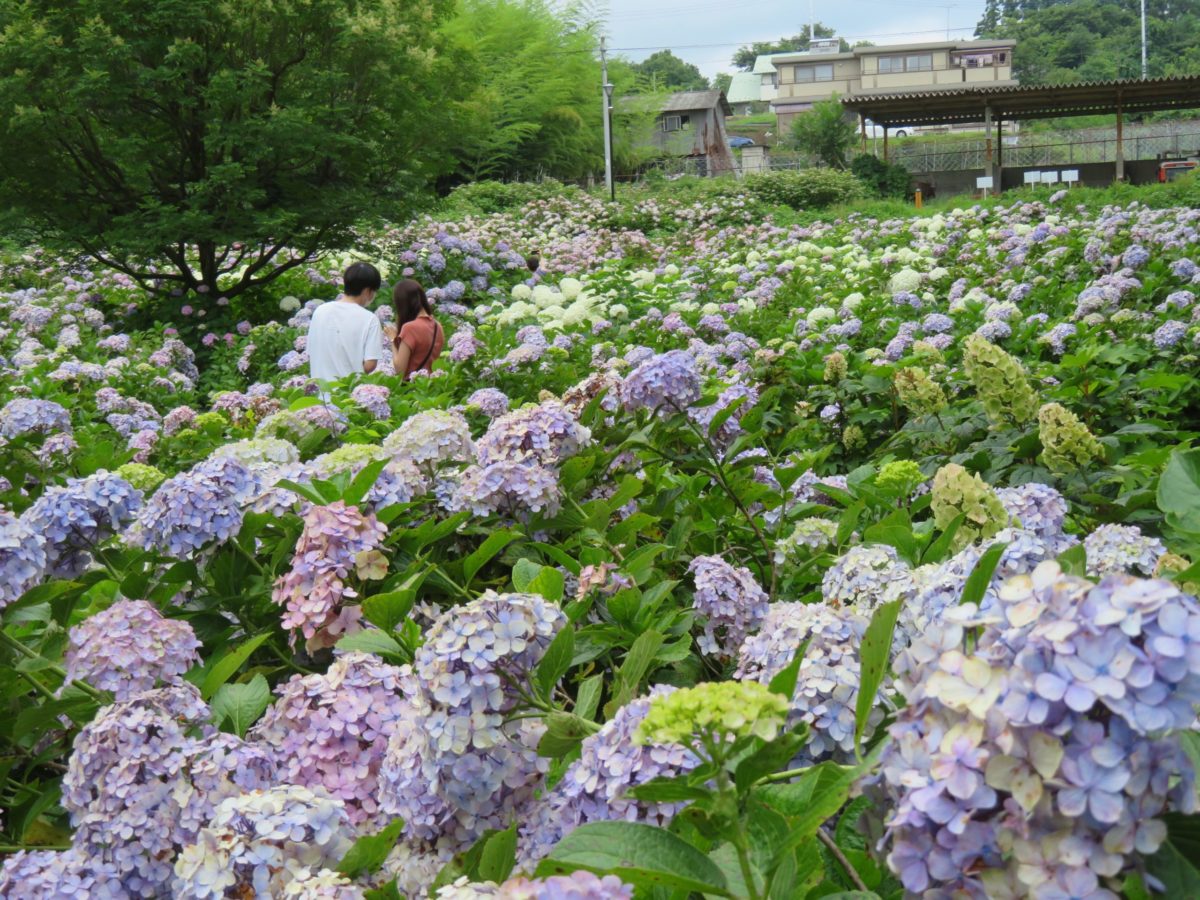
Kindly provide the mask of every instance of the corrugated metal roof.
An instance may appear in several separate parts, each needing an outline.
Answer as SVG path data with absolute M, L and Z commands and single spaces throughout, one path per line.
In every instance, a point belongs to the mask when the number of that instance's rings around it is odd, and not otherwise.
M 761 98 L 761 76 L 750 73 L 736 73 L 732 77 L 727 96 L 729 103 L 759 102 Z
M 901 92 L 854 93 L 841 98 L 842 105 L 880 124 L 938 124 L 981 120 L 985 106 L 991 107 L 993 118 L 1003 120 L 1049 118 L 1093 114 L 1115 113 L 1118 108 L 1128 112 L 1200 107 L 1200 76 L 1167 76 L 1153 79 L 1124 79 L 1078 82 L 1054 85 L 1029 85 L 981 83 L 941 89 Z
M 726 115 L 733 114 L 723 92 L 718 90 L 694 91 L 674 93 L 667 98 L 661 107 L 661 112 L 676 112 L 706 109 L 721 106 Z

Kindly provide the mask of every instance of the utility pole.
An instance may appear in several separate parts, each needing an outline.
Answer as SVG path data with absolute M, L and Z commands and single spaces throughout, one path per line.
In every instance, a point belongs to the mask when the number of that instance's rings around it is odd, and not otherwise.
M 1145 80 L 1148 76 L 1147 37 L 1146 0 L 1141 0 L 1141 77 Z
M 600 55 L 602 67 L 603 115 L 604 134 L 605 170 L 606 186 L 610 195 L 610 200 L 615 202 L 615 187 L 613 177 L 611 110 L 612 94 L 614 86 L 608 82 L 606 54 L 606 37 L 600 36 Z

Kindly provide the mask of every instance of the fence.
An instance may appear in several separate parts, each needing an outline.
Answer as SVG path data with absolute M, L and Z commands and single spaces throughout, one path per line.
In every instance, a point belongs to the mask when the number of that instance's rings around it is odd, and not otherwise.
M 1053 134 L 1004 135 L 1002 147 L 993 146 L 993 155 L 1005 167 L 1054 166 L 1112 162 L 1116 159 L 1116 127 L 1091 129 Z M 986 139 L 977 138 L 963 141 L 931 143 L 917 139 L 911 142 L 900 139 L 889 142 L 889 156 L 891 161 L 902 165 L 914 174 L 984 168 L 986 164 Z M 1200 122 L 1190 121 L 1126 126 L 1123 136 L 1124 157 L 1128 160 L 1155 159 L 1161 155 L 1182 156 L 1200 153 Z

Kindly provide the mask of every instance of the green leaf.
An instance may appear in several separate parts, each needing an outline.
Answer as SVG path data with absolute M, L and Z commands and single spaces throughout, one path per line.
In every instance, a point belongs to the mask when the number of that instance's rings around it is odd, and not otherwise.
M 683 778 L 655 778 L 643 784 L 630 787 L 624 792 L 624 796 L 630 796 L 647 803 L 675 803 L 706 799 L 712 796 L 713 792 L 702 787 L 690 785 Z
M 1162 816 L 1168 828 L 1168 839 L 1157 852 L 1146 860 L 1146 871 L 1160 880 L 1165 885 L 1164 896 L 1169 898 L 1200 897 L 1200 816 L 1173 814 Z
M 543 566 L 538 574 L 527 586 L 527 592 L 537 594 L 554 603 L 560 603 L 563 597 L 565 586 L 565 578 L 563 574 L 553 567 Z
M 238 647 L 227 652 L 208 671 L 201 688 L 202 697 L 206 700 L 210 699 L 242 666 L 259 646 L 269 637 L 269 633 L 263 633 L 254 636 L 243 642 Z
M 337 870 L 351 879 L 356 879 L 366 874 L 374 873 L 381 867 L 401 836 L 404 826 L 404 821 L 398 818 L 392 820 L 383 830 L 375 834 L 358 838 L 337 865 Z
M 1059 555 L 1057 559 L 1065 574 L 1083 577 L 1087 575 L 1087 566 L 1086 549 L 1082 542 L 1069 548 Z
M 610 717 L 619 709 L 636 696 L 642 680 L 648 672 L 664 640 L 664 636 L 660 632 L 651 630 L 643 633 L 635 640 L 616 675 L 614 697 L 606 707 L 606 716 Z
M 399 892 L 396 879 L 394 878 L 379 888 L 370 888 L 364 890 L 364 900 L 405 900 L 404 896 Z
M 529 587 L 541 572 L 544 567 L 535 561 L 527 558 L 522 558 L 514 565 L 511 577 L 516 591 L 522 593 L 529 593 Z
M 964 514 L 959 514 L 950 522 L 946 528 L 927 548 L 921 559 L 922 564 L 938 563 L 944 561 L 951 553 L 954 540 L 965 519 Z
M 739 792 L 745 792 L 763 777 L 782 770 L 797 754 L 810 737 L 808 725 L 802 723 L 794 729 L 782 733 L 774 741 L 766 742 L 757 750 L 744 758 L 737 764 L 734 775 L 735 784 Z
M 598 709 L 603 686 L 604 674 L 596 674 L 586 679 L 579 685 L 574 710 L 575 715 L 588 720 L 593 720 Z
M 835 542 L 838 546 L 844 545 L 853 534 L 866 505 L 860 501 L 854 503 L 845 510 L 840 518 L 838 528 L 836 533 Z
M 575 749 L 584 739 L 600 730 L 600 725 L 574 714 L 561 711 L 555 711 L 547 715 L 543 720 L 547 730 L 539 742 L 537 749 L 539 755 L 555 758 L 563 756 Z
M 286 479 L 282 479 L 276 483 L 276 487 L 283 488 L 290 491 L 307 500 L 317 505 L 326 505 L 327 502 L 325 496 L 319 491 L 309 485 L 296 482 Z
M 374 654 L 385 658 L 390 657 L 398 657 L 408 662 L 409 654 L 401 644 L 392 637 L 385 633 L 374 629 L 367 629 L 342 637 L 336 644 L 337 649 L 345 651 L 359 651 Z
M 1182 531 L 1200 535 L 1200 448 L 1173 452 L 1158 483 L 1157 494 L 1157 505 L 1164 514 L 1169 524 Z
M 514 531 L 503 530 L 494 532 L 487 537 L 480 546 L 463 561 L 464 581 L 466 586 L 470 584 L 479 570 L 511 543 L 521 538 L 521 533 Z
M 411 611 L 415 603 L 417 592 L 414 588 L 404 588 L 393 591 L 374 595 L 364 598 L 362 602 L 362 611 L 365 619 L 386 632 L 392 632 L 399 623 L 405 619 Z
M 630 884 L 644 889 L 663 888 L 728 897 L 727 882 L 719 867 L 693 846 L 670 832 L 653 826 L 623 821 L 607 821 L 584 824 L 571 832 L 558 843 L 536 871 L 539 876 L 584 869 L 600 874 L 613 874 Z
M 260 674 L 255 674 L 249 682 L 238 684 L 225 684 L 217 691 L 212 700 L 211 705 L 215 719 L 220 723 L 227 721 L 237 736 L 244 737 L 248 729 L 262 714 L 270 703 L 271 695 L 269 686 L 265 678 Z
M 534 681 L 542 697 L 549 699 L 552 695 L 556 685 L 570 667 L 574 656 L 575 634 L 574 628 L 568 622 L 550 643 L 534 672 Z
M 994 544 L 985 551 L 976 564 L 966 582 L 960 604 L 972 603 L 978 604 L 983 598 L 1004 552 L 1007 548 L 1007 543 L 1002 542 Z
M 893 635 L 901 604 L 900 599 L 877 606 L 861 641 L 859 650 L 860 668 L 860 687 L 856 701 L 855 730 L 855 751 L 861 754 L 861 743 L 871 712 L 875 706 L 876 696 L 889 664 Z
M 391 459 L 380 459 L 370 463 L 357 473 L 344 493 L 342 498 L 347 506 L 358 506 L 367 495 L 375 484 L 383 470 Z
M 797 649 L 790 663 L 770 680 L 768 687 L 771 692 L 782 696 L 790 702 L 794 695 L 800 669 L 810 643 L 812 639 L 810 635 Z
M 495 833 L 489 837 L 483 847 L 478 868 L 479 880 L 501 883 L 507 879 L 515 867 L 516 859 L 517 836 L 516 825 Z

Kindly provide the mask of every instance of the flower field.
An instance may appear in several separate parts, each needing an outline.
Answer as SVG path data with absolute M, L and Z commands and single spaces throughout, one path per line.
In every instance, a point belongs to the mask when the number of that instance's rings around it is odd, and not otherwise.
M 124 277 L 30 248 L 0 254 L 0 845 L 0 896 L 19 898 L 688 898 L 1139 898 L 1200 896 L 1195 772 L 1200 691 L 1200 414 L 1200 210 L 1083 204 L 1066 192 L 909 218 L 848 217 L 786 226 L 736 195 L 690 203 L 648 199 L 613 207 L 582 196 L 538 200 L 515 212 L 413 224 L 363 236 L 359 257 L 426 284 L 449 339 L 435 373 L 403 384 L 385 371 L 353 380 L 324 401 L 306 375 L 305 332 L 315 304 L 337 297 L 343 258 L 322 259 L 253 298 L 147 297 Z M 524 266 L 531 252 L 544 259 L 539 281 Z

